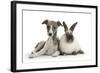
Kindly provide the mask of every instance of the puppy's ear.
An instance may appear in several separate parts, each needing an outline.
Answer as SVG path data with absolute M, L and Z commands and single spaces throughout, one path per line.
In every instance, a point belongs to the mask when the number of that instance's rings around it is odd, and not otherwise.
M 63 21 L 64 30 L 67 31 L 68 29 L 68 28 L 65 22 Z
M 73 33 L 75 27 L 77 23 L 76 21 L 70 28 L 70 29 Z
M 59 22 L 61 21 L 57 21 L 57 25 L 60 26 L 61 26 L 63 25 Z
M 48 20 L 45 20 L 41 23 L 44 24 L 48 24 Z

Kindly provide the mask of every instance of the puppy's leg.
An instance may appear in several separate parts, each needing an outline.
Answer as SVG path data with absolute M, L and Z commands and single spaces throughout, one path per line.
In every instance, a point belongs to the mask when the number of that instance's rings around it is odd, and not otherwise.
M 42 55 L 45 54 L 46 50 L 47 52 L 48 47 L 47 43 L 45 43 L 43 48 L 34 54 L 33 53 L 33 57 L 37 57 Z
M 44 46 L 45 45 L 45 41 L 42 41 L 38 43 L 35 47 L 34 51 L 32 52 L 37 52 L 41 50 Z
M 34 50 L 33 51 L 30 55 L 29 58 L 33 58 L 35 54 L 43 48 L 45 44 L 45 41 L 42 41 L 40 42 L 36 45 Z
M 57 51 L 53 54 L 52 53 L 52 57 L 57 57 L 57 56 L 61 54 L 59 53 L 61 52 Z
M 32 57 L 37 57 L 42 55 L 45 54 L 46 50 L 47 49 L 43 48 L 41 50 L 33 54 Z

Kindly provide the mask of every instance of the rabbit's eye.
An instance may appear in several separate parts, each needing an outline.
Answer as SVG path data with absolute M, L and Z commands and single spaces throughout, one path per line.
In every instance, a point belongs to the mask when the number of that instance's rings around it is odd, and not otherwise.
M 56 29 L 56 27 L 53 27 L 53 29 Z

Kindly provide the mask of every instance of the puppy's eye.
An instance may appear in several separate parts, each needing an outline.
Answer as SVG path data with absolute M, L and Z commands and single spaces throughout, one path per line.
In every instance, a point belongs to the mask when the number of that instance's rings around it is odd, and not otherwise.
M 50 29 L 50 26 L 47 26 L 47 29 Z

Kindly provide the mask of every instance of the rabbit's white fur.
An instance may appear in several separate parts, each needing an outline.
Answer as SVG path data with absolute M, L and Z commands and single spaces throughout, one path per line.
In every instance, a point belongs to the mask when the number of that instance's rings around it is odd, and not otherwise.
M 80 48 L 80 46 L 76 38 L 74 37 L 73 32 L 74 29 L 77 23 L 77 22 L 73 24 L 70 28 L 69 30 L 65 22 L 63 22 L 64 30 L 65 30 L 65 34 L 62 35 L 60 39 L 60 45 L 59 43 L 60 47 L 60 50 L 62 54 L 74 54 L 74 55 L 79 53 L 83 54 L 84 53 Z
M 76 52 L 80 51 L 80 46 L 76 38 L 74 36 L 74 38 L 73 42 L 70 43 L 66 41 L 66 35 L 65 34 L 61 36 L 60 41 L 60 48 L 61 52 L 66 54 L 70 54 L 74 52 L 78 53 Z

